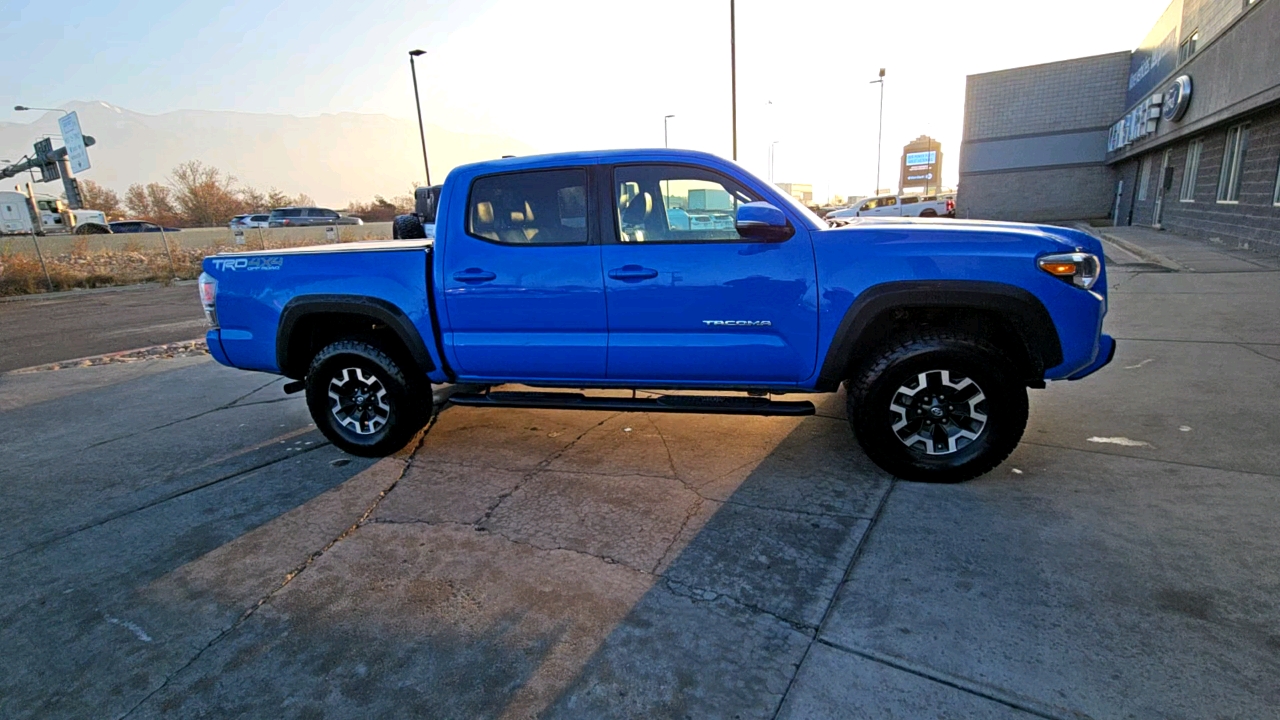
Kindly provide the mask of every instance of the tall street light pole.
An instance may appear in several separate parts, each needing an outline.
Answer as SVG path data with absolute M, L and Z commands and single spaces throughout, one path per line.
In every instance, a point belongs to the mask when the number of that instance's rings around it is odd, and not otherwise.
M 736 80 L 736 39 L 735 16 L 735 0 L 730 0 L 731 57 L 731 84 L 732 106 L 732 159 L 736 162 L 738 158 L 737 125 Z
M 664 116 L 664 148 L 669 147 L 668 134 L 668 123 L 667 121 L 671 118 L 675 117 L 675 115 L 670 114 Z
M 416 49 L 409 52 L 411 71 L 414 86 L 415 100 L 417 111 L 420 130 L 420 136 L 423 152 L 424 168 L 427 186 L 431 186 L 431 182 L 427 149 L 425 141 L 425 132 L 419 94 L 418 82 L 416 76 L 416 67 L 414 61 L 416 57 L 426 54 L 424 50 Z
M 14 107 L 14 111 L 31 111 L 36 110 L 47 111 L 60 112 L 64 115 L 70 114 L 70 112 L 59 108 L 52 108 L 32 107 L 19 105 Z
M 881 68 L 879 71 L 879 78 L 875 81 L 872 80 L 870 84 L 880 84 L 880 90 L 879 129 L 878 133 L 877 156 L 877 167 L 876 184 L 873 194 L 879 194 L 880 184 L 881 160 L 882 137 L 883 125 L 883 96 L 885 69 Z

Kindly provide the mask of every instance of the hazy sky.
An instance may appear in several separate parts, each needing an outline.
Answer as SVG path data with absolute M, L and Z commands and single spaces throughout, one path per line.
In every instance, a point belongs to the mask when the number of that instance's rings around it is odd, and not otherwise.
M 34 118 L 7 110 L 14 105 L 55 106 L 71 100 L 102 100 L 144 113 L 197 109 L 313 115 L 349 111 L 413 117 L 414 107 L 406 51 L 416 47 L 429 51 L 418 66 L 427 121 L 449 128 L 506 134 L 544 151 L 662 145 L 664 115 L 670 114 L 670 144 L 731 155 L 728 0 L 524 0 L 305 2 L 298 0 L 216 3 L 146 0 L 85 0 L 50 4 L 47 0 L 9 0 L 0 61 L 1 120 L 28 121 Z M 966 74 L 1135 48 L 1169 0 L 1075 0 L 1071 2 L 1012 0 L 873 2 L 861 0 L 737 0 L 739 161 L 764 177 L 770 142 L 777 140 L 775 180 L 814 183 L 816 193 L 870 193 L 875 180 L 878 88 L 868 82 L 886 67 L 882 185 L 894 185 L 902 144 L 928 133 L 943 143 L 946 184 L 956 182 Z

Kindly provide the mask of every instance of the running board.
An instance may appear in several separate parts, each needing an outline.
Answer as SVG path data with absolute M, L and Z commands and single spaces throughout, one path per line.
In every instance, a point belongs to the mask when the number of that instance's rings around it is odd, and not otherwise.
M 594 410 L 621 412 L 651 412 L 778 416 L 806 416 L 815 414 L 815 408 L 811 401 L 776 401 L 760 397 L 680 395 L 647 398 L 589 396 L 579 393 L 543 392 L 491 392 L 486 394 L 460 393 L 450 396 L 449 402 L 461 406 L 486 407 Z

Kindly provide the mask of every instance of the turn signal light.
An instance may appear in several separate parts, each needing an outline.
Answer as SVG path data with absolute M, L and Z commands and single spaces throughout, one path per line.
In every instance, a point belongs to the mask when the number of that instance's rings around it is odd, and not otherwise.
M 1042 263 L 1041 268 L 1051 274 L 1058 276 L 1071 276 L 1075 274 L 1077 269 L 1076 263 L 1063 262 L 1061 263 Z
M 1078 252 L 1045 256 L 1038 259 L 1038 266 L 1044 271 L 1076 286 L 1085 289 L 1090 289 L 1096 282 L 1099 276 L 1101 268 L 1101 263 L 1095 255 Z

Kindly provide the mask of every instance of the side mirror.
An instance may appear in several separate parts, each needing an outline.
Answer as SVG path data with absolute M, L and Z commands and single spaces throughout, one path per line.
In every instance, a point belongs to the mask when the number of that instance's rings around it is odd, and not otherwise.
M 794 229 L 781 210 L 769 203 L 760 201 L 743 204 L 737 209 L 735 228 L 744 239 L 768 242 L 784 241 L 794 235 Z

